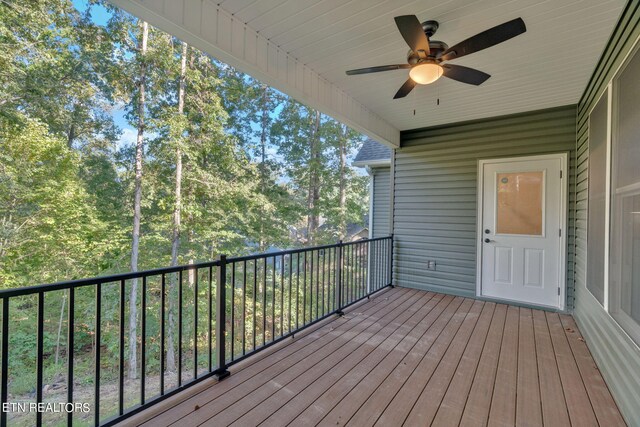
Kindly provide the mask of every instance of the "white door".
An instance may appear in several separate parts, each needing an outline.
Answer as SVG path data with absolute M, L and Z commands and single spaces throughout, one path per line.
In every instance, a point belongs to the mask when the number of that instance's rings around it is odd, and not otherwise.
M 566 166 L 566 154 L 525 157 L 506 159 L 484 160 L 480 162 L 480 176 L 479 237 L 480 294 L 484 296 L 564 309 L 564 292 L 565 193 L 562 175 Z

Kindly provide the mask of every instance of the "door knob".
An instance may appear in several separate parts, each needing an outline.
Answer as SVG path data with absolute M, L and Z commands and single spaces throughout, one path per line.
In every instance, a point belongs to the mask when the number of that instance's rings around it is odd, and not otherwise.
M 485 238 L 484 241 L 485 243 L 489 243 L 492 241 L 488 238 Z
M 490 230 L 488 229 L 486 229 L 484 230 L 485 234 L 490 234 Z

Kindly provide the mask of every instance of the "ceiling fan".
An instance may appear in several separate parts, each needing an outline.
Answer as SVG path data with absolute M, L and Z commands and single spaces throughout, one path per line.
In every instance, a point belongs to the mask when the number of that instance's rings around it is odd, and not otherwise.
M 407 57 L 407 64 L 398 64 L 364 68 L 346 71 L 346 75 L 355 75 L 402 69 L 409 69 L 409 78 L 395 94 L 394 99 L 406 97 L 417 84 L 431 84 L 443 76 L 468 84 L 479 85 L 488 79 L 490 75 L 478 70 L 458 65 L 443 63 L 487 48 L 503 42 L 525 32 L 526 28 L 524 21 L 520 17 L 494 27 L 469 38 L 451 47 L 440 41 L 430 40 L 439 27 L 438 21 L 426 21 L 421 23 L 415 15 L 403 15 L 394 18 L 399 31 L 410 48 Z

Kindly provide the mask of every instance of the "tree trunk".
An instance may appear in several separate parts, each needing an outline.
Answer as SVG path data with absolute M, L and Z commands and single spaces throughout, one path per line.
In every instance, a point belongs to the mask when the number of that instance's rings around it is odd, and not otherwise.
M 181 211 L 182 171 L 182 159 L 183 155 L 181 150 L 182 128 L 180 134 L 176 136 L 176 165 L 175 188 L 175 202 L 173 216 L 173 226 L 171 260 L 171 266 L 178 266 L 178 256 L 180 243 Z M 176 285 L 175 274 L 170 282 L 169 295 L 168 333 L 167 346 L 167 371 L 174 372 L 176 368 L 175 353 L 173 341 L 175 328 L 175 317 L 176 303 L 174 293 Z M 186 65 L 188 50 L 188 45 L 182 42 L 181 64 L 179 85 L 178 92 L 178 115 L 182 116 L 184 112 L 184 104 L 186 81 Z
M 144 151 L 145 105 L 146 63 L 146 59 L 148 32 L 148 22 L 141 22 L 142 29 L 141 38 L 139 82 L 138 121 L 135 166 L 134 222 L 132 236 L 131 269 L 134 272 L 138 270 L 138 262 L 140 233 L 141 213 L 142 179 L 143 175 L 142 170 Z M 137 285 L 137 278 L 132 281 L 129 305 L 130 305 L 129 324 L 129 378 L 133 379 L 137 378 Z
M 268 105 L 268 88 L 266 85 L 262 85 L 262 93 L 261 108 L 262 112 L 261 123 L 261 135 L 260 139 L 261 149 L 260 177 L 261 183 L 260 182 L 261 193 L 264 197 L 266 190 L 266 180 L 267 176 L 266 165 L 266 150 L 267 128 L 269 117 L 269 111 L 267 111 Z M 260 218 L 259 231 L 259 251 L 263 253 L 266 249 L 266 243 L 264 225 L 264 211 Z
M 339 156 L 340 160 L 339 167 L 339 213 L 340 217 L 339 222 L 339 231 L 341 240 L 345 238 L 347 230 L 346 217 L 346 175 L 345 177 L 346 169 L 346 150 L 348 131 L 346 125 L 342 125 L 342 134 L 339 143 Z
M 319 225 L 318 211 L 319 193 L 319 178 L 320 144 L 319 132 L 320 124 L 320 112 L 316 110 L 310 141 L 310 159 L 309 163 L 310 175 L 309 182 L 308 205 L 308 226 L 307 231 L 308 245 L 313 246 L 317 229 Z

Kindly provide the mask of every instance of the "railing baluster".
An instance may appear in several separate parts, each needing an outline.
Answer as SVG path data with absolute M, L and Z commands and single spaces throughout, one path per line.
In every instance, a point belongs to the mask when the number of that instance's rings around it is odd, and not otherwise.
M 337 280 L 336 278 L 337 286 L 337 312 L 339 315 L 343 315 L 342 308 L 342 277 L 343 257 L 342 253 L 343 251 L 342 240 L 340 240 L 337 249 L 336 262 L 337 260 Z
M 266 316 L 267 298 L 266 300 L 267 292 L 267 258 L 265 255 L 263 266 L 263 275 L 262 279 L 263 279 L 262 295 L 263 299 L 262 310 L 262 319 L 263 323 L 262 332 L 262 345 L 264 346 L 266 342 Z
M 252 332 L 253 350 L 257 349 L 256 348 L 256 318 L 257 313 L 256 311 L 257 289 L 257 268 L 258 260 L 254 259 L 254 270 L 253 293 L 253 317 L 252 315 L 253 327 Z
M 125 282 L 123 278 L 120 282 L 120 344 L 119 348 L 120 352 L 119 356 L 120 360 L 118 364 L 118 412 L 120 415 L 124 414 L 124 326 L 126 321 L 124 317 L 125 293 Z
M 325 302 L 325 290 L 327 286 L 326 281 L 326 275 L 325 273 L 327 269 L 327 254 L 323 249 L 322 254 L 322 315 L 324 316 L 327 308 Z
M 299 303 L 300 297 L 299 293 L 300 287 L 300 252 L 297 253 L 296 272 L 296 330 L 299 329 Z
M 36 372 L 36 401 L 38 404 L 42 402 L 43 396 L 42 392 L 43 384 L 43 345 L 44 305 L 45 301 L 43 292 L 38 292 L 37 315 L 37 349 Z M 36 426 L 42 426 L 42 411 L 36 411 Z
M 309 315 L 308 322 L 313 322 L 314 318 L 313 310 L 314 296 L 313 288 L 314 278 L 313 270 L 314 266 L 313 252 L 311 249 L 308 253 L 309 259 L 309 284 L 308 282 L 309 290 L 309 304 L 308 302 L 309 310 Z
M 355 243 L 354 246 L 354 280 L 354 284 L 355 294 L 354 301 L 361 297 L 361 292 L 360 271 L 359 258 L 360 254 L 359 251 L 360 247 L 359 243 Z
M 247 271 L 247 262 L 246 259 L 243 263 L 243 271 L 242 294 L 242 308 L 243 312 L 242 321 L 242 354 L 245 355 L 246 353 L 246 293 Z
M 333 298 L 332 285 L 334 282 L 332 279 L 332 273 L 336 274 L 333 268 L 332 259 L 333 248 L 328 249 L 328 250 L 328 262 L 327 260 L 328 269 L 327 276 L 328 274 L 327 283 L 327 310 L 332 311 L 334 310 L 332 302 Z
M 364 259 L 366 259 L 366 254 L 365 249 L 366 249 L 363 243 L 360 243 L 360 261 L 359 266 L 360 264 L 361 278 L 361 284 L 362 294 L 363 298 L 367 294 L 366 289 L 366 283 L 365 279 L 366 273 L 366 263 L 364 263 Z
M 347 261 L 348 265 L 347 276 L 347 281 L 348 285 L 347 287 L 348 291 L 346 304 L 351 304 L 353 297 L 353 282 L 352 277 L 353 267 L 352 256 L 353 250 L 352 252 L 353 246 L 351 245 L 346 246 L 347 252 Z
M 219 261 L 217 287 L 216 290 L 216 337 L 217 359 L 217 368 L 216 375 L 219 381 L 229 376 L 229 372 L 226 368 L 226 353 L 225 349 L 226 333 L 225 335 L 226 327 L 226 255 L 220 255 Z
M 272 328 L 271 335 L 271 341 L 275 340 L 275 336 L 276 328 L 275 330 L 276 318 L 276 278 L 276 273 L 277 269 L 276 262 L 276 258 L 274 255 L 273 259 L 272 280 L 272 309 L 271 330 Z
M 165 325 L 166 289 L 166 278 L 164 272 L 161 276 L 161 300 L 160 327 L 160 395 L 164 395 L 165 389 L 164 375 L 165 373 Z
M 67 348 L 67 403 L 73 403 L 73 374 L 74 338 L 75 291 L 75 287 L 70 287 L 69 290 L 68 313 Z M 67 425 L 71 427 L 73 419 L 73 413 L 69 412 L 67 415 Z M 4 323 L 3 325 L 3 345 L 4 343 Z M 4 360 L 4 347 L 3 349 L 3 362 Z M 4 385 L 4 378 L 3 380 L 3 387 Z M 4 371 L 4 365 L 3 367 L 3 373 Z M 2 425 L 5 425 L 3 421 Z
M 213 335 L 213 331 L 212 327 L 213 319 L 213 266 L 209 266 L 208 283 L 208 324 L 207 328 L 208 338 L 208 372 L 213 372 L 213 362 L 212 358 L 213 348 L 212 343 Z
M 198 295 L 198 277 L 199 275 L 198 268 L 195 268 L 194 271 L 195 278 L 194 283 L 194 334 L 193 338 L 194 340 L 194 348 L 193 352 L 194 356 L 194 379 L 197 379 L 198 375 L 198 302 L 199 304 Z
M 96 426 L 100 426 L 100 353 L 101 333 L 100 329 L 101 321 L 101 302 L 102 284 L 98 283 L 96 287 L 95 300 L 96 317 L 95 322 L 95 350 L 94 383 L 95 388 L 94 389 L 95 400 L 94 409 L 94 423 Z
M 293 263 L 293 257 L 292 253 L 289 257 L 289 269 L 288 273 L 289 277 L 289 288 L 288 309 L 287 328 L 287 332 L 290 333 L 292 326 L 292 283 L 293 279 L 292 275 Z
M 362 254 L 363 252 L 361 243 L 358 243 L 357 246 L 358 258 L 357 256 L 358 264 L 358 281 L 359 297 L 361 298 L 365 296 L 362 279 L 363 275 Z
M 384 287 L 387 283 L 388 265 L 388 253 L 387 240 L 382 240 L 381 243 L 383 247 L 383 252 L 382 250 L 383 256 L 382 261 L 383 267 L 383 271 L 382 286 L 380 287 Z
M 339 248 L 337 247 L 333 249 L 333 261 L 334 265 L 333 274 L 334 275 L 333 280 L 333 311 L 339 310 L 338 298 L 339 276 Z
M 142 282 L 141 309 L 141 376 L 140 374 L 141 381 L 140 396 L 141 406 L 145 403 L 146 398 L 145 394 L 146 390 L 145 384 L 146 380 L 146 298 L 147 276 L 142 276 Z
M 354 293 L 355 291 L 354 301 L 360 298 L 361 294 L 360 280 L 359 257 L 359 249 L 360 245 L 356 242 L 353 246 L 354 256 Z
M 316 267 L 316 315 L 315 317 L 316 319 L 320 317 L 319 309 L 320 297 L 320 255 L 321 257 L 320 250 L 319 250 L 316 251 L 316 258 L 317 262 Z
M 231 319 L 230 323 L 231 327 L 230 336 L 231 337 L 230 344 L 230 348 L 231 360 L 235 359 L 234 358 L 235 324 L 235 289 L 236 277 L 235 279 L 236 267 L 235 262 L 231 262 L 231 288 L 230 286 L 231 293 Z
M 307 251 L 305 251 L 304 254 L 304 260 L 303 281 L 303 293 L 304 291 L 303 298 L 303 325 L 306 325 L 306 320 L 307 294 Z
M 1 355 L 2 359 L 1 364 L 1 368 L 2 382 L 0 388 L 0 403 L 3 405 L 8 402 L 8 355 L 9 333 L 9 298 L 4 296 L 3 301 L 2 335 L 2 342 Z M 5 426 L 7 425 L 7 412 L 3 411 L 0 411 L 0 425 Z
M 394 235 L 392 234 L 389 240 L 390 249 L 389 264 L 389 285 L 393 286 L 393 268 L 394 258 L 393 260 L 394 254 Z
M 281 283 L 280 304 L 280 336 L 284 336 L 284 299 L 285 277 L 285 257 L 286 256 L 282 255 L 281 260 L 281 274 L 280 279 Z
M 386 267 L 385 269 L 385 262 L 384 264 L 385 257 L 384 242 L 381 240 L 377 242 L 378 246 L 379 270 L 378 268 L 379 278 L 379 283 L 378 288 L 382 288 L 384 281 Z
M 183 326 L 182 321 L 183 295 L 183 270 L 180 270 L 178 276 L 178 379 L 178 386 L 182 386 L 182 338 Z
M 386 241 L 381 241 L 382 251 L 381 249 L 382 257 L 382 281 L 381 288 L 385 283 L 386 285 L 387 269 L 387 264 L 388 266 L 387 257 L 387 248 Z
M 379 284 L 380 278 L 380 268 L 381 270 L 380 260 L 379 241 L 375 241 L 374 244 L 375 250 L 376 264 L 375 262 L 376 268 L 376 280 L 375 278 L 376 285 L 376 289 L 380 288 Z

